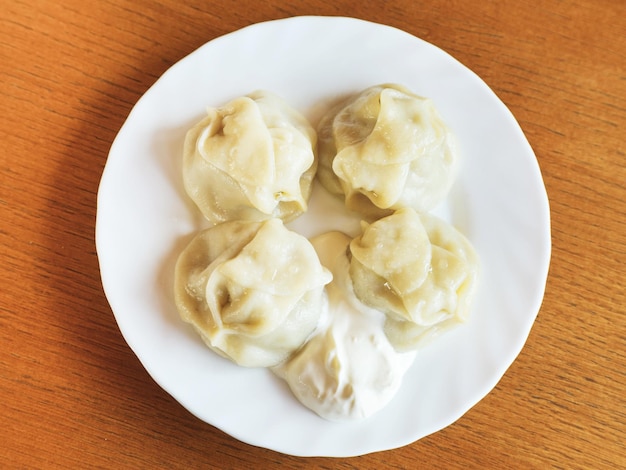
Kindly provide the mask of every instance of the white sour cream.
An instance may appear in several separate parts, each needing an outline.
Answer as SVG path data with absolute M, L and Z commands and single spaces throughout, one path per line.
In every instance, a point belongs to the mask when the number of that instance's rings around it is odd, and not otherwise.
M 399 388 L 405 373 L 413 362 L 416 353 L 398 353 L 389 342 L 383 330 L 385 315 L 360 303 L 354 294 L 348 271 L 349 263 L 346 251 L 351 238 L 340 232 L 330 232 L 314 238 L 312 242 L 323 265 L 333 272 L 333 280 L 327 287 L 329 305 L 327 317 L 322 319 L 317 330 L 301 350 L 285 363 L 273 368 L 274 373 L 285 380 L 298 400 L 322 417 L 334 421 L 365 418 L 372 415 L 389 403 Z

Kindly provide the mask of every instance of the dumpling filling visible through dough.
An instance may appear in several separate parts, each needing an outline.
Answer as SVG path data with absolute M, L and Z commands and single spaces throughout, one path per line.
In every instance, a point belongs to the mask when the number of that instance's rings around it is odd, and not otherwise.
M 423 214 L 419 215 L 411 209 L 402 209 L 365 227 L 363 234 L 352 241 L 350 245 L 351 259 L 350 272 L 356 295 L 364 303 L 387 314 L 385 330 L 390 340 L 398 350 L 409 350 L 418 348 L 437 335 L 465 320 L 474 291 L 478 273 L 478 259 L 470 242 L 452 226 L 435 216 Z
M 318 127 L 320 164 L 318 175 L 321 182 L 331 193 L 344 196 L 347 207 L 372 219 L 388 215 L 403 207 L 410 207 L 420 212 L 431 210 L 446 197 L 453 180 L 456 158 L 455 139 L 437 112 L 431 100 L 417 95 L 400 85 L 386 84 L 369 88 L 332 109 L 322 118 Z
M 216 223 L 231 220 L 263 220 L 274 217 L 289 221 L 306 210 L 311 191 L 311 186 L 317 167 L 316 149 L 317 141 L 316 132 L 304 117 L 275 95 L 260 91 L 233 100 L 221 108 L 208 108 L 207 116 L 187 133 L 184 150 L 183 177 L 186 191 L 207 219 Z
M 448 223 L 424 213 L 444 199 L 452 183 L 456 154 L 454 139 L 429 100 L 416 95 L 398 84 L 374 86 L 340 104 L 323 117 L 319 124 L 320 166 L 316 157 L 317 135 L 305 118 L 274 95 L 258 91 L 207 111 L 209 115 L 186 134 L 183 175 L 186 191 L 207 218 L 217 225 L 198 233 L 178 258 L 175 275 L 175 299 L 181 318 L 192 325 L 211 350 L 243 367 L 269 367 L 287 382 L 295 395 L 307 408 L 330 420 L 360 419 L 372 415 L 388 403 L 396 393 L 420 346 L 466 319 L 478 272 L 478 259 L 469 241 Z M 327 190 L 344 198 L 346 207 L 363 215 L 362 233 L 353 239 L 339 232 L 329 232 L 310 240 L 286 228 L 283 223 L 305 213 L 315 172 Z
M 287 229 L 278 218 L 262 222 L 248 222 L 236 221 L 224 223 L 199 233 L 181 254 L 176 265 L 175 294 L 176 303 L 182 318 L 193 325 L 210 348 L 240 365 L 252 367 L 268 367 L 280 363 L 303 344 L 314 329 L 322 312 L 327 307 L 324 287 L 332 278 L 330 272 L 322 267 L 315 251 L 306 238 Z

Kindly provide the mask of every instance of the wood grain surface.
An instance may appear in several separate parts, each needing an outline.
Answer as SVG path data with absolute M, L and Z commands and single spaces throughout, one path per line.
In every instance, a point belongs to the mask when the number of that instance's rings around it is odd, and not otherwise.
M 264 2 L 111 0 L 106 2 L 0 0 L 0 146 L 1 150 L 0 225 L 0 467 L 5 468 L 388 468 L 546 468 L 583 469 L 626 468 L 626 297 L 625 293 L 626 231 L 626 3 L 622 0 L 450 0 L 402 1 L 304 0 L 296 4 L 272 0 Z M 97 189 L 111 143 L 135 102 L 166 69 L 207 41 L 256 22 L 304 14 L 351 16 L 399 27 L 444 49 L 480 75 L 514 113 L 533 147 L 542 170 L 551 206 L 553 252 L 545 299 L 526 346 L 494 390 L 453 425 L 404 448 L 347 459 L 298 458 L 246 445 L 194 417 L 154 383 L 122 338 L 102 289 L 94 240 Z

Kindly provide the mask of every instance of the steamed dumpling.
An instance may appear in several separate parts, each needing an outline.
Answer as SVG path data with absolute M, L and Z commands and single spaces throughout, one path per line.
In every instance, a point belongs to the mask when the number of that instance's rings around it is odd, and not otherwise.
M 306 238 L 286 228 L 279 218 L 260 222 L 240 221 L 226 222 L 200 232 L 182 252 L 177 262 L 175 274 L 175 300 L 182 319 L 192 324 L 209 347 L 219 354 L 242 366 L 257 367 L 273 366 L 285 360 L 305 342 L 317 325 L 321 312 L 327 307 L 324 285 L 330 282 L 332 275 L 322 266 L 314 249 Z
M 453 180 L 456 155 L 456 150 L 453 136 L 440 117 L 431 100 L 419 96 L 404 87 L 394 84 L 386 84 L 369 88 L 334 107 L 321 119 L 318 128 L 320 166 L 318 172 L 321 183 L 329 192 L 345 197 L 346 207 L 362 214 L 371 219 L 385 216 L 402 207 L 410 207 L 420 212 L 431 210 L 446 197 Z
M 215 223 L 231 220 L 263 220 L 274 217 L 289 221 L 306 210 L 317 165 L 316 151 L 317 137 L 315 131 L 304 117 L 278 97 L 267 92 L 258 91 L 247 96 L 236 98 L 222 107 L 207 109 L 208 115 L 187 133 L 184 149 L 183 178 L 186 191 L 208 220 Z
M 351 262 L 350 273 L 356 295 L 363 303 L 384 312 L 387 316 L 385 331 L 389 339 L 398 350 L 413 350 L 440 333 L 466 320 L 478 273 L 478 259 L 470 242 L 451 225 L 432 215 L 419 215 L 411 209 L 400 209 L 393 214 L 364 227 L 362 235 L 354 239 L 350 245 Z

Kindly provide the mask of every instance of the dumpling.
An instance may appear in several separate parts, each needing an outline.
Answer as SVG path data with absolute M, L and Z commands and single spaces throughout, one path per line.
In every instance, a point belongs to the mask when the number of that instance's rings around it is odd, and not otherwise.
M 175 301 L 182 319 L 192 324 L 209 347 L 219 354 L 242 366 L 255 367 L 269 367 L 284 361 L 305 342 L 317 325 L 320 316 L 327 304 L 324 286 L 332 280 L 332 274 L 322 266 L 314 249 L 306 238 L 286 228 L 280 218 L 260 222 L 242 221 L 225 222 L 200 232 L 181 253 L 175 267 Z
M 399 388 L 405 373 L 413 362 L 415 356 L 413 352 L 403 353 L 397 352 L 386 337 L 383 327 L 385 320 L 384 314 L 361 303 L 354 294 L 349 275 L 349 262 L 346 250 L 351 238 L 339 232 L 328 232 L 311 240 L 323 264 L 333 272 L 333 280 L 327 287 L 329 306 L 329 316 L 324 320 L 314 336 L 286 362 L 273 369 L 278 376 L 283 378 L 299 401 L 325 419 L 336 421 L 362 419 L 371 416 L 388 404 Z
M 369 88 L 334 107 L 321 119 L 318 126 L 319 160 L 318 177 L 323 186 L 332 193 L 344 197 L 347 208 L 358 212 L 370 219 L 380 218 L 402 207 L 410 207 L 420 212 L 430 211 L 445 198 L 453 181 L 456 157 L 455 138 L 440 117 L 431 100 L 419 96 L 402 86 L 394 84 L 385 84 Z
M 415 349 L 442 332 L 466 320 L 478 277 L 478 259 L 473 247 L 466 237 L 449 224 L 435 216 L 423 214 L 419 215 L 413 210 L 405 208 L 364 227 L 362 235 L 352 240 L 350 247 L 350 273 L 356 295 L 363 303 L 386 313 L 385 331 L 392 344 L 400 351 Z
M 246 96 L 236 98 L 222 107 L 207 109 L 208 115 L 187 133 L 184 147 L 183 178 L 186 191 L 207 219 L 215 223 L 231 220 L 263 220 L 274 217 L 291 220 L 306 210 L 311 191 L 311 186 L 317 167 L 316 149 L 317 139 L 315 130 L 303 116 L 277 96 L 264 91 L 258 91 Z

